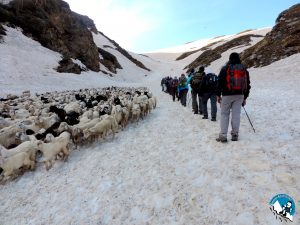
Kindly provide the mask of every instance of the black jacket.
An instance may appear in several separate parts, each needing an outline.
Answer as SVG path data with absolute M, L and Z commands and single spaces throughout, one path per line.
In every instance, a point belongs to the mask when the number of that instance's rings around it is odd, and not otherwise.
M 206 73 L 204 77 L 203 75 L 203 78 L 201 88 L 201 94 L 208 93 L 215 94 L 217 89 L 217 85 L 207 85 L 207 82 L 210 77 L 211 74 L 209 72 L 207 75 Z
M 241 63 L 240 61 L 237 61 L 233 62 L 228 62 L 227 65 L 222 68 L 218 76 L 218 84 L 216 93 L 218 97 L 219 96 L 224 95 L 222 96 L 234 95 L 244 95 L 244 99 L 248 99 L 247 98 L 249 95 L 251 87 L 250 84 L 250 80 L 249 73 L 246 69 L 247 81 L 247 88 L 244 92 L 240 91 L 234 91 L 228 90 L 227 84 L 226 81 L 227 70 L 230 65 L 242 64 Z

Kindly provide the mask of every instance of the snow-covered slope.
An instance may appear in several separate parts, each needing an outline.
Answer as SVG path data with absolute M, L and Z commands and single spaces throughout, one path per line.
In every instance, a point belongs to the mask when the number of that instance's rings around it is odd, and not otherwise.
M 261 225 L 267 224 L 278 225 L 283 224 L 269 211 L 268 202 L 276 193 L 286 193 L 295 198 L 300 195 L 300 175 L 299 159 L 300 138 L 298 113 L 300 109 L 300 103 L 296 94 L 300 81 L 299 55 L 295 55 L 264 68 L 250 70 L 252 85 L 252 89 L 246 108 L 253 122 L 257 132 L 253 133 L 246 116 L 242 113 L 240 142 L 223 144 L 215 142 L 219 129 L 219 112 L 216 124 L 191 113 L 191 107 L 184 108 L 177 102 L 172 102 L 170 96 L 160 91 L 159 78 L 173 69 L 178 69 L 171 64 L 156 65 L 159 71 L 152 74 L 158 79 L 149 81 L 143 85 L 150 86 L 159 101 L 159 108 L 137 126 L 131 125 L 123 132 L 119 133 L 115 140 L 109 140 L 71 153 L 67 163 L 57 162 L 51 170 L 45 171 L 43 166 L 39 165 L 36 171 L 26 173 L 20 178 L 5 185 L 0 188 L 0 196 L 2 200 L 0 207 L 0 217 L 3 224 L 117 224 L 160 224 L 228 224 Z M 295 216 L 295 225 L 300 223 L 299 217 Z
M 149 72 L 138 67 L 119 52 L 111 48 L 109 51 L 116 56 L 123 67 L 113 78 L 101 72 L 97 73 L 92 71 L 84 72 L 80 75 L 65 73 L 59 73 L 54 69 L 58 66 L 62 56 L 58 53 L 43 47 L 41 44 L 23 35 L 20 29 L 4 26 L 7 34 L 3 36 L 3 41 L 0 45 L 0 97 L 4 97 L 8 94 L 21 94 L 24 90 L 29 90 L 33 93 L 39 93 L 56 90 L 77 89 L 88 87 L 104 87 L 113 85 L 124 86 L 134 83 L 139 83 Z M 100 46 L 109 44 L 104 37 L 95 36 L 95 42 Z M 105 66 L 101 65 L 101 69 L 105 70 Z M 78 59 L 77 64 L 82 64 Z
M 117 76 L 114 76 L 120 80 L 133 82 L 141 80 L 144 77 L 149 75 L 149 71 L 145 70 L 141 68 L 136 65 L 121 53 L 114 44 L 110 40 L 100 33 L 96 34 L 93 34 L 95 44 L 100 48 L 104 49 L 116 57 L 121 65 L 123 69 L 117 69 Z M 103 64 L 101 68 L 103 68 L 108 72 L 109 72 L 105 67 Z M 136 54 L 132 54 L 130 55 L 134 55 Z
M 218 105 L 217 124 L 191 113 L 191 105 L 184 109 L 178 102 L 172 102 L 171 96 L 161 92 L 160 81 L 163 76 L 176 76 L 185 71 L 181 70 L 194 56 L 178 61 L 173 60 L 164 53 L 157 53 L 147 56 L 131 54 L 152 70 L 145 78 L 145 72 L 126 60 L 113 49 L 105 48 L 116 55 L 125 68 L 112 78 L 100 73 L 87 72 L 80 75 L 58 74 L 52 68 L 56 66 L 61 55 L 44 48 L 14 29 L 8 28 L 4 44 L 0 44 L 0 53 L 4 52 L 7 57 L 0 57 L 1 94 L 16 93 L 29 89 L 38 92 L 86 87 L 118 85 L 141 85 L 150 87 L 154 94 L 158 99 L 158 108 L 146 119 L 136 125 L 129 125 L 124 132 L 118 133 L 115 140 L 107 140 L 72 151 L 67 163 L 56 161 L 52 169 L 45 171 L 43 165 L 38 165 L 36 171 L 26 173 L 19 178 L 0 187 L 0 212 L 1 224 L 7 225 L 14 224 L 147 224 L 155 225 L 172 224 L 232 224 L 247 225 L 282 224 L 269 209 L 268 203 L 275 194 L 287 193 L 299 203 L 300 189 L 300 154 L 300 122 L 299 118 L 300 102 L 297 95 L 300 83 L 300 53 L 262 68 L 250 69 L 251 84 L 252 88 L 246 107 L 256 129 L 254 134 L 243 111 L 241 122 L 240 141 L 221 144 L 215 141 L 219 131 L 220 109 Z M 241 52 L 246 46 L 238 46 L 223 53 L 221 59 L 213 62 L 206 70 L 217 73 L 232 51 Z M 111 44 L 99 36 L 94 41 L 102 46 Z M 300 217 L 296 215 L 294 223 L 299 225 Z
M 269 28 L 264 28 L 260 29 L 247 31 L 232 35 L 226 35 L 208 39 L 201 40 L 190 42 L 186 44 L 169 48 L 157 50 L 157 51 L 147 53 L 147 55 L 152 57 L 155 58 L 163 60 L 173 61 L 181 55 L 186 52 L 196 51 L 206 46 L 211 46 L 211 48 L 215 48 L 218 46 L 241 36 L 254 34 L 256 35 L 260 35 L 264 36 L 272 29 L 268 27 Z M 185 62 L 190 62 L 197 58 L 203 51 L 198 51 L 191 55 L 190 55 L 188 59 L 184 59 L 187 61 Z

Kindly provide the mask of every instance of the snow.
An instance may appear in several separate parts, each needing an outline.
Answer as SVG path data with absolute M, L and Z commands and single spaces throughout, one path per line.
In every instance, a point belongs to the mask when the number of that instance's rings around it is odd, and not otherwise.
M 111 49 L 118 58 L 124 69 L 119 71 L 117 76 L 113 79 L 107 75 L 101 73 L 97 73 L 92 71 L 84 72 L 80 75 L 77 75 L 65 73 L 59 73 L 55 71 L 62 56 L 58 53 L 43 47 L 37 42 L 23 35 L 21 29 L 15 29 L 10 27 L 4 26 L 7 31 L 7 35 L 4 36 L 4 43 L 0 43 L 0 51 L 1 55 L 0 60 L 0 97 L 5 97 L 8 93 L 20 95 L 24 90 L 29 90 L 33 93 L 43 93 L 49 91 L 54 91 L 71 90 L 85 88 L 115 86 L 133 86 L 132 82 L 137 83 L 133 85 L 138 85 L 141 77 L 143 78 L 148 72 L 136 66 L 130 61 L 114 49 Z M 85 69 L 85 67 L 79 59 L 71 59 L 76 63 Z M 102 70 L 107 71 L 104 66 L 100 66 Z M 64 82 L 61 81 L 63 77 Z
M 239 34 L 231 35 L 226 35 L 208 39 L 205 39 L 197 41 L 186 43 L 188 44 L 173 47 L 164 49 L 160 49 L 152 52 L 147 53 L 147 55 L 164 61 L 168 60 L 169 61 L 173 61 L 177 58 L 183 53 L 201 49 L 202 48 L 208 45 L 211 45 L 210 49 L 213 49 L 235 38 L 246 35 L 254 34 L 264 36 L 272 29 L 269 27 L 265 27 L 267 28 L 258 29 L 240 33 Z M 195 53 L 190 55 L 188 59 L 183 59 L 186 61 L 190 62 L 196 59 L 204 51 L 199 51 Z
M 268 203 L 273 196 L 279 193 L 285 193 L 296 199 L 300 194 L 300 154 L 300 122 L 299 118 L 300 104 L 297 94 L 300 82 L 300 53 L 261 68 L 251 68 L 250 72 L 252 89 L 246 107 L 256 130 L 254 134 L 244 112 L 241 117 L 240 141 L 222 144 L 215 141 L 219 131 L 220 110 L 218 105 L 217 124 L 191 113 L 191 104 L 186 108 L 171 100 L 171 96 L 160 91 L 160 79 L 164 76 L 175 76 L 181 73 L 185 63 L 160 59 L 138 55 L 133 55 L 153 71 L 132 84 L 137 70 L 131 69 L 126 77 L 126 70 L 121 70 L 117 73 L 126 81 L 125 85 L 147 85 L 158 99 L 158 107 L 144 120 L 137 125 L 131 124 L 123 131 L 119 132 L 114 140 L 110 139 L 72 151 L 67 163 L 56 161 L 53 167 L 47 172 L 43 165 L 38 165 L 36 171 L 26 173 L 17 179 L 0 187 L 0 212 L 1 224 L 117 224 L 238 224 L 247 225 L 268 224 L 277 225 L 282 224 L 270 211 Z M 0 58 L 1 64 L 6 66 L 0 68 L 1 82 L 1 91 L 5 93 L 23 89 L 37 90 L 66 89 L 74 89 L 84 86 L 109 85 L 125 84 L 116 77 L 110 79 L 98 73 L 85 73 L 79 76 L 53 73 L 51 69 L 56 65 L 61 55 L 45 49 L 20 35 L 19 31 L 9 30 L 5 45 L 0 44 L 0 51 L 9 57 Z M 26 62 L 15 60 L 18 51 L 18 57 L 24 57 L 27 46 L 28 58 L 43 61 L 38 64 L 31 65 L 32 61 L 27 61 L 31 66 L 37 68 L 26 71 Z M 227 60 L 231 50 L 222 54 L 222 58 L 206 69 L 216 73 Z M 35 73 L 40 70 L 40 74 L 49 74 L 35 83 L 41 86 L 37 88 L 26 80 L 31 82 L 39 76 Z M 119 59 L 127 70 L 132 66 L 126 59 Z M 3 74 L 9 74 L 12 70 L 12 78 L 5 79 Z M 299 224 L 300 218 L 296 213 L 295 224 Z M 14 86 L 5 87 L 3 81 Z M 20 40 L 27 44 L 17 44 Z M 243 49 L 233 49 L 238 52 Z
M 13 1 L 14 0 L 1 0 L 0 3 L 6 5 Z

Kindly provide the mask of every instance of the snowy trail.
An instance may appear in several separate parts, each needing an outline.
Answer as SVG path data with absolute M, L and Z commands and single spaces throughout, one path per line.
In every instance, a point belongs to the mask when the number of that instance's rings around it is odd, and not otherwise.
M 293 196 L 299 206 L 300 182 L 299 151 L 300 147 L 299 120 L 296 116 L 284 115 L 277 109 L 270 114 L 270 109 L 264 106 L 275 100 L 275 106 L 287 105 L 287 110 L 299 109 L 300 104 L 296 96 L 291 95 L 289 101 L 295 104 L 285 104 L 287 96 L 279 96 L 271 91 L 275 86 L 279 92 L 287 87 L 293 87 L 292 79 L 283 84 L 279 80 L 267 85 L 259 84 L 260 75 L 253 73 L 253 83 L 257 86 L 253 91 L 247 107 L 255 123 L 258 132 L 254 134 L 244 114 L 242 115 L 241 130 L 241 141 L 223 144 L 215 142 L 219 129 L 219 113 L 217 124 L 207 120 L 203 121 L 199 115 L 193 115 L 190 108 L 184 108 L 177 102 L 171 102 L 171 96 L 161 92 L 158 79 L 149 84 L 159 101 L 157 109 L 143 121 L 136 125 L 132 124 L 117 135 L 114 141 L 109 140 L 72 152 L 67 163 L 56 162 L 53 168 L 47 172 L 41 164 L 36 171 L 26 173 L 18 179 L 0 187 L 1 204 L 0 209 L 0 224 L 145 224 L 237 224 L 241 225 L 274 224 L 281 224 L 269 210 L 268 201 L 277 193 L 286 193 Z M 296 213 L 296 225 L 300 221 Z M 300 78 L 295 78 L 298 83 Z

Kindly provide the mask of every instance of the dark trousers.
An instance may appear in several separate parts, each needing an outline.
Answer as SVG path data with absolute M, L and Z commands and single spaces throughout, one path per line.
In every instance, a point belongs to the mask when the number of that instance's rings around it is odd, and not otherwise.
M 200 96 L 200 94 L 195 91 L 192 90 L 191 92 L 192 96 L 192 106 L 194 113 L 198 113 L 198 111 L 201 115 L 203 111 L 202 106 L 203 108 L 202 104 L 203 106 L 202 101 L 202 96 Z M 199 104 L 198 105 L 197 99 L 197 95 L 198 97 Z
M 186 106 L 187 95 L 188 89 L 182 89 L 184 90 L 180 90 L 179 94 L 181 103 L 183 106 Z
M 171 93 L 173 101 L 175 101 L 175 97 L 177 97 L 177 88 L 172 88 L 171 91 Z
M 217 98 L 216 94 L 212 93 L 204 93 L 202 99 L 202 104 L 203 112 L 204 116 L 208 116 L 207 104 L 208 100 L 209 99 L 210 99 L 211 105 L 211 116 L 212 118 L 216 118 L 217 112 Z

